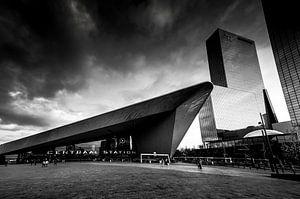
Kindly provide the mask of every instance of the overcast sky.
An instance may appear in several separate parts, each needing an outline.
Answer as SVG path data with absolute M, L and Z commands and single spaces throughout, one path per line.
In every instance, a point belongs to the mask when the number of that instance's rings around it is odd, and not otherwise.
M 137 0 L 119 1 L 53 0 L 49 1 L 31 0 L 0 0 L 0 144 L 9 141 L 99 114 L 127 105 L 163 94 L 204 81 L 210 80 L 206 52 L 205 41 L 216 28 L 221 28 L 251 39 L 255 41 L 264 82 L 268 90 L 276 112 L 280 121 L 285 121 L 289 119 L 270 45 L 263 14 L 259 0 L 242 1 L 238 0 L 169 0 L 143 1 Z M 181 146 L 193 146 L 198 144 L 194 140 L 200 140 L 199 123 L 193 125 Z

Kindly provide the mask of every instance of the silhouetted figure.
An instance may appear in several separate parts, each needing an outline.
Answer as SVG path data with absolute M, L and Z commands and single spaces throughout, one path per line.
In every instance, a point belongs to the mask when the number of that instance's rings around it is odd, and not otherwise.
M 201 160 L 198 160 L 197 163 L 198 168 L 201 169 L 202 169 L 202 165 Z
M 49 162 L 46 158 L 45 160 L 42 161 L 42 167 L 47 167 Z
M 290 168 L 294 175 L 295 174 L 296 174 L 295 168 L 294 167 L 292 163 L 290 162 L 288 162 L 288 164 Z
M 165 158 L 164 163 L 165 165 L 169 165 L 170 164 L 167 158 L 166 160 Z

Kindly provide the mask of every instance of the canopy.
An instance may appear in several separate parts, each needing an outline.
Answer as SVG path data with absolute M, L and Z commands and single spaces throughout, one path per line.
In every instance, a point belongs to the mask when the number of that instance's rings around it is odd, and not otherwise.
M 256 137 L 263 136 L 262 132 L 264 130 L 262 129 L 258 129 L 260 130 L 256 130 L 249 133 L 244 136 L 243 138 L 247 138 Z M 274 130 L 268 130 L 267 128 L 266 133 L 267 131 L 267 135 L 280 135 L 284 133 Z

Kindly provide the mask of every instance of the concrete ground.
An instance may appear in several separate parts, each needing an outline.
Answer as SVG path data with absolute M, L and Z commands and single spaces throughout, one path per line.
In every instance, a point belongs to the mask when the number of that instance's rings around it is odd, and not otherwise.
M 300 186 L 299 182 L 271 178 L 268 172 L 261 170 L 255 170 L 221 167 L 204 167 L 201 171 L 195 165 L 183 164 L 173 164 L 169 166 L 164 166 L 156 164 L 112 163 L 94 162 L 87 162 L 85 163 L 60 163 L 55 166 L 51 164 L 47 167 L 42 168 L 40 164 L 35 166 L 25 165 L 9 165 L 8 167 L 0 166 L 0 198 L 300 198 Z

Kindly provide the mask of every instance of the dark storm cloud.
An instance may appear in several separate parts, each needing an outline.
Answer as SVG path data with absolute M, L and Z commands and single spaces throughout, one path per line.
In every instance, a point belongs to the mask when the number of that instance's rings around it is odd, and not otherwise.
M 97 45 L 93 46 L 95 54 L 99 57 L 101 62 L 115 69 L 125 72 L 130 69 L 132 65 L 131 60 L 136 55 L 146 55 L 147 62 L 168 62 L 170 53 L 189 44 L 186 38 L 184 30 L 192 24 L 196 25 L 203 20 L 198 16 L 202 9 L 203 1 L 135 1 L 99 1 L 96 5 L 92 4 L 88 1 L 81 1 L 89 12 L 97 25 L 97 36 L 94 38 Z
M 187 0 L 188 1 L 176 0 L 169 0 L 161 1 L 157 0 L 147 1 L 134 0 L 130 1 L 123 1 L 111 0 L 109 1 L 80 1 L 79 5 L 84 7 L 86 11 L 90 14 L 97 27 L 97 31 L 90 35 L 93 39 L 94 43 L 92 53 L 96 55 L 100 62 L 114 69 L 125 72 L 131 69 L 132 65 L 131 61 L 135 55 L 145 55 L 147 62 L 151 64 L 159 62 L 161 64 L 170 62 L 170 54 L 182 48 L 187 56 L 194 50 L 196 46 L 202 46 L 203 51 L 199 52 L 199 56 L 204 57 L 206 56 L 204 44 L 205 39 L 218 27 L 239 29 L 240 33 L 249 24 L 253 24 L 253 20 L 259 13 L 257 2 L 253 1 L 246 4 L 242 2 L 233 0 L 223 1 Z M 251 6 L 255 8 L 251 10 L 247 12 Z M 240 10 L 238 13 L 234 10 Z
M 68 1 L 9 1 L 1 1 L 0 10 L 0 83 L 1 87 L 0 98 L 0 103 L 1 109 L 0 118 L 6 122 L 15 122 L 19 124 L 26 124 L 41 125 L 46 123 L 37 122 L 37 118 L 29 115 L 15 114 L 7 107 L 12 99 L 8 92 L 15 91 L 19 91 L 24 92 L 29 99 L 36 97 L 53 97 L 57 91 L 63 89 L 75 91 L 84 85 L 84 71 L 81 65 L 81 50 L 76 41 L 73 32 L 71 13 L 67 6 Z
M 23 114 L 21 113 L 17 114 L 9 109 L 0 109 L 1 113 L 1 117 L 5 119 L 6 120 L 2 122 L 5 124 L 11 124 L 26 125 L 43 126 L 47 126 L 48 124 L 48 123 L 45 119 L 35 116 Z
M 1 56 L 0 60 L 2 72 L 1 74 L 5 77 L 9 72 L 8 68 L 13 67 L 20 72 L 14 76 L 10 85 L 14 87 L 14 84 L 19 83 L 26 87 L 28 90 L 29 97 L 40 96 L 50 97 L 54 95 L 57 90 L 62 88 L 73 89 L 79 86 L 81 82 L 74 82 L 78 84 L 67 84 L 74 81 L 68 81 L 73 75 L 82 72 L 78 62 L 79 48 L 74 40 L 68 9 L 67 10 L 64 1 L 12 1 L 1 1 L 1 28 L 0 32 L 1 42 Z
M 140 56 L 144 56 L 148 65 L 158 66 L 170 62 L 172 52 L 184 49 L 183 57 L 188 57 L 191 52 L 202 46 L 199 56 L 204 58 L 206 56 L 204 44 L 205 39 L 219 26 L 241 29 L 240 20 L 254 20 L 246 16 L 256 16 L 257 9 L 251 9 L 256 2 L 248 4 L 237 1 L 174 0 L 164 1 L 131 0 L 127 1 L 107 0 L 100 1 L 72 0 L 51 0 L 46 1 L 36 0 L 1 0 L 0 5 L 0 117 L 2 121 L 23 124 L 44 125 L 44 120 L 28 115 L 19 115 L 8 108 L 13 99 L 9 92 L 21 91 L 29 99 L 36 97 L 52 98 L 60 90 L 76 91 L 85 86 L 87 76 L 86 61 L 87 57 L 94 57 L 94 64 L 121 73 L 126 73 L 134 69 L 133 60 Z M 236 16 L 237 21 L 229 25 L 226 20 Z M 233 17 L 232 12 L 237 9 L 241 11 Z

